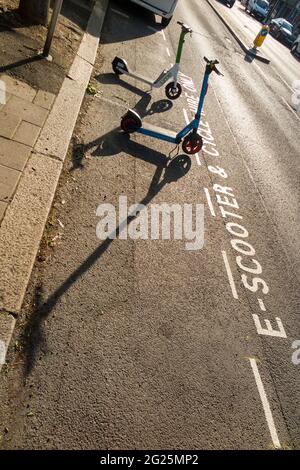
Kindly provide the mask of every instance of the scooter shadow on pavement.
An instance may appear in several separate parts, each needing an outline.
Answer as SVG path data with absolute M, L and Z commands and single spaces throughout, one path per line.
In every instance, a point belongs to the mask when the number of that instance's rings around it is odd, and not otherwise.
M 117 238 L 124 228 L 139 215 L 133 213 L 128 215 L 110 235 L 104 240 L 100 244 L 68 277 L 45 301 L 42 286 L 38 286 L 35 291 L 35 307 L 29 320 L 26 325 L 24 332 L 24 358 L 23 373 L 26 378 L 31 373 L 41 348 L 47 354 L 47 341 L 44 332 L 43 324 L 51 313 L 58 303 L 74 284 L 97 262 L 110 246 L 116 237 Z M 182 154 L 171 160 L 167 166 L 157 166 L 146 196 L 140 202 L 140 204 L 147 206 L 153 199 L 167 184 L 171 184 L 187 174 L 191 167 L 191 160 L 188 155 Z
M 131 92 L 135 94 L 140 95 L 144 99 L 148 98 L 150 103 L 151 97 L 151 88 L 145 91 L 125 81 L 118 78 L 112 73 L 104 73 L 106 74 L 101 74 L 95 77 L 98 82 L 102 84 L 109 85 L 116 85 L 121 86 Z M 157 102 L 164 102 L 169 104 L 165 109 L 157 110 L 154 112 L 161 112 L 169 110 L 173 105 L 172 101 L 166 98 Z
M 89 143 L 84 146 L 84 153 L 87 153 L 91 148 L 92 150 L 90 154 L 93 157 L 106 157 L 118 155 L 119 153 L 124 152 L 134 157 L 149 163 L 158 167 L 166 167 L 171 158 L 171 156 L 177 146 L 173 147 L 169 155 L 166 155 L 140 143 L 133 140 L 119 128 L 115 128 L 97 139 Z
M 124 80 L 119 78 L 113 73 L 104 73 L 96 76 L 95 79 L 100 83 L 106 85 L 116 85 L 121 86 L 131 92 L 135 94 L 140 95 L 148 94 L 151 90 L 149 87 L 149 92 L 147 91 L 142 90 L 141 88 L 137 87 L 130 83 Z
M 116 128 L 93 141 L 87 144 L 80 144 L 74 145 L 72 156 L 72 166 L 70 170 L 71 171 L 84 168 L 83 160 L 86 153 L 92 148 L 96 147 L 90 155 L 95 156 L 112 156 L 119 153 L 124 150 L 131 154 L 129 145 L 128 149 L 126 145 L 130 138 L 119 129 L 121 128 Z M 154 114 L 168 111 L 172 108 L 173 104 L 169 99 L 163 99 L 152 103 L 149 109 L 147 109 L 148 105 L 151 100 L 151 95 L 143 94 L 140 100 L 133 109 L 143 118 Z M 143 153 L 149 154 L 149 152 L 153 155 L 156 153 L 144 146 L 140 145 L 140 155 L 138 155 L 138 151 L 134 152 L 134 157 L 139 157 L 143 159 Z

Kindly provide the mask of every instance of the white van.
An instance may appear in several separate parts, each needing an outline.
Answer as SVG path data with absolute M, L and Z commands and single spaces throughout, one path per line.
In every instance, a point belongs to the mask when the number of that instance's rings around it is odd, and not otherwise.
M 165 27 L 168 25 L 172 18 L 173 13 L 177 4 L 178 0 L 130 0 L 133 2 L 145 8 L 162 17 L 162 26 Z

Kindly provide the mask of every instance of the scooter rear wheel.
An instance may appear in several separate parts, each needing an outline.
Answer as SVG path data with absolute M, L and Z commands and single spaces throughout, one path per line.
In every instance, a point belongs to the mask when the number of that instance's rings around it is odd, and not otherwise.
M 182 92 L 182 88 L 179 82 L 178 84 L 177 82 L 176 87 L 174 82 L 171 82 L 166 85 L 165 90 L 166 95 L 169 99 L 174 100 L 178 98 L 181 94 Z
M 203 141 L 201 136 L 197 133 L 195 134 L 190 134 L 185 137 L 182 144 L 182 148 L 185 153 L 189 155 L 194 154 L 200 151 L 203 145 Z
M 115 74 L 115 75 L 119 77 L 121 75 L 125 72 L 128 72 L 128 68 L 126 63 L 124 60 L 124 59 L 117 57 L 116 56 L 112 62 L 112 67 Z
M 141 123 L 136 119 L 132 116 L 130 116 L 126 115 L 122 117 L 121 122 L 121 128 L 126 134 L 130 134 L 135 132 L 140 126 L 141 128 Z

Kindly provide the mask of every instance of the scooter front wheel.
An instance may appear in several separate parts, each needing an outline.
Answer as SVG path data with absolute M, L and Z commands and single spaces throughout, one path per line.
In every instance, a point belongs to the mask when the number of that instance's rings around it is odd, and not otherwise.
M 126 115 L 122 117 L 121 122 L 121 128 L 126 134 L 130 134 L 135 132 L 135 131 L 141 127 L 141 123 L 134 117 L 130 115 Z
M 177 82 L 176 86 L 174 82 L 169 82 L 165 88 L 165 91 L 166 95 L 169 99 L 174 100 L 178 98 L 181 94 L 182 92 L 182 88 L 180 84 L 178 83 Z
M 197 133 L 195 134 L 190 134 L 185 137 L 182 144 L 182 148 L 185 153 L 189 155 L 194 154 L 200 151 L 203 145 L 203 141 L 201 136 Z

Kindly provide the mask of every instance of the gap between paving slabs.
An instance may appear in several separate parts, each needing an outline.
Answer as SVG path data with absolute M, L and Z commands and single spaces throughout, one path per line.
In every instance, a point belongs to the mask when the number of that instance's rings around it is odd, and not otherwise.
M 21 178 L 15 195 L 5 214 L 0 230 L 0 370 L 5 360 L 6 354 L 16 322 L 15 318 L 20 311 L 40 243 L 52 204 L 59 179 L 79 112 L 91 75 L 95 61 L 101 32 L 108 5 L 108 0 L 97 0 L 93 9 L 79 48 L 69 72 L 63 83 L 55 102 Z

